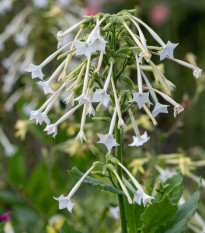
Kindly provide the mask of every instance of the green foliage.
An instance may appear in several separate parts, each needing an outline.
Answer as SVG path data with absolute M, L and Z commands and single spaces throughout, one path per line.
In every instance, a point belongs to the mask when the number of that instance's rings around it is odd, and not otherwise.
M 69 221 L 65 221 L 61 229 L 60 233 L 81 233 L 81 232 L 75 229 L 74 226 L 71 225 L 67 222 Z
M 83 182 L 89 185 L 90 186 L 96 187 L 97 188 L 101 190 L 105 190 L 116 194 L 122 194 L 124 193 L 120 190 L 112 186 L 108 185 L 103 182 L 91 177 L 92 176 L 87 176 L 84 180 Z M 79 171 L 76 167 L 73 167 L 72 170 L 68 171 L 68 172 L 72 179 L 76 180 L 77 182 L 83 175 L 83 173 Z
M 155 202 L 151 205 L 148 206 L 145 211 L 142 215 L 141 218 L 142 223 L 143 221 L 143 226 L 142 228 L 143 232 L 147 232 L 152 233 L 156 230 L 161 226 L 166 225 L 167 222 L 173 219 L 177 211 L 177 205 L 173 205 L 170 200 L 168 194 L 163 200 Z
M 184 232 L 187 228 L 187 224 L 189 220 L 189 218 L 193 216 L 198 206 L 199 199 L 200 197 L 200 193 L 199 189 L 198 189 L 189 200 L 187 200 L 184 204 L 180 205 L 175 217 L 173 221 L 171 221 L 164 227 L 159 229 L 156 233 L 162 233 L 160 232 L 169 233 L 180 233 Z
M 180 233 L 186 230 L 188 221 L 191 216 L 195 213 L 198 203 L 199 197 L 199 190 L 193 195 L 191 199 L 181 206 L 178 207 L 178 202 L 182 195 L 183 189 L 183 177 L 181 173 L 178 173 L 165 181 L 164 183 L 160 183 L 155 196 L 155 199 L 152 204 L 145 207 L 143 205 L 139 205 L 135 204 L 131 205 L 126 201 L 127 222 L 129 233 L 136 233 L 140 232 L 147 233 L 147 232 L 152 233 Z

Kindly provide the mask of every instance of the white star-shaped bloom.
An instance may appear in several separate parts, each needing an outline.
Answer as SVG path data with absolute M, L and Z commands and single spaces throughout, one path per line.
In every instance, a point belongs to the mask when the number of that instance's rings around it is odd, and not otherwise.
M 90 102 L 89 98 L 84 95 L 80 95 L 80 96 L 74 99 L 74 101 L 78 101 L 80 105 L 81 104 L 87 104 L 85 105 L 89 106 Z
M 107 93 L 104 89 L 96 89 L 96 90 L 93 94 L 92 102 L 97 103 L 103 103 L 104 106 L 107 107 L 110 99 L 110 95 L 108 94 Z
M 140 191 L 141 190 L 137 190 L 134 195 L 133 202 L 133 203 L 137 203 L 137 204 L 141 205 L 142 200 L 143 202 L 144 208 L 148 202 L 149 203 L 151 204 L 151 200 L 155 199 L 153 198 L 155 197 L 150 196 L 145 193 Z
M 40 81 L 36 83 L 43 88 L 44 94 L 50 94 L 48 93 L 53 94 L 55 93 L 50 86 L 50 83 L 47 81 Z
M 141 205 L 141 200 L 142 202 L 143 195 L 141 191 L 138 190 L 134 193 L 133 204 L 137 203 L 135 204 Z
M 31 72 L 32 74 L 32 79 L 39 78 L 42 80 L 44 76 L 43 71 L 42 73 L 42 68 L 39 66 L 35 65 L 31 63 L 25 71 L 27 72 Z
M 149 99 L 149 92 L 143 92 L 141 93 L 133 93 L 133 98 L 131 102 L 136 102 L 140 110 L 142 108 L 145 103 L 147 103 L 152 104 Z
M 193 76 L 197 78 L 201 77 L 202 71 L 203 70 L 197 67 L 193 70 Z
M 166 59 L 164 58 L 167 56 L 171 58 L 174 58 L 173 52 L 174 50 L 178 45 L 178 42 L 177 44 L 171 43 L 169 40 L 165 46 L 164 46 L 162 51 L 158 51 L 158 52 L 160 56 L 160 60 Z
M 182 113 L 180 112 L 184 111 L 184 108 L 179 104 L 177 104 L 174 108 L 174 117 L 176 117 L 176 115 Z
M 65 197 L 64 195 L 61 195 L 59 198 L 53 197 L 55 200 L 59 201 L 59 208 L 60 210 L 66 208 L 67 208 L 70 213 L 72 213 L 73 205 L 74 207 L 75 203 L 72 203 L 69 196 Z
M 38 8 L 46 8 L 48 4 L 48 0 L 33 0 L 34 6 Z
M 101 52 L 105 53 L 105 49 L 106 47 L 107 41 L 105 41 L 103 37 L 102 37 L 98 31 L 94 32 L 96 33 L 93 33 L 92 37 L 89 39 L 91 40 L 90 47 L 91 52 L 94 53 L 97 51 L 101 51 Z
M 50 124 L 49 126 L 48 124 L 44 130 L 45 132 L 46 130 L 48 135 L 53 134 L 54 139 L 57 134 L 57 126 L 54 124 Z
M 104 134 L 98 134 L 98 136 L 100 139 L 101 140 L 97 143 L 101 143 L 103 144 L 107 147 L 108 151 L 112 151 L 110 150 L 115 146 L 119 146 L 119 145 L 116 141 L 116 140 L 112 134 L 108 134 L 102 135 Z
M 22 32 L 17 34 L 16 34 L 14 38 L 15 43 L 19 46 L 23 46 L 27 45 L 28 41 L 28 38 L 26 34 Z
M 147 136 L 147 132 L 145 131 L 143 135 L 139 136 L 133 136 L 133 141 L 130 145 L 129 143 L 129 146 L 138 146 L 136 147 L 141 146 L 145 143 L 151 138 Z
M 90 45 L 86 42 L 76 41 L 74 41 L 73 44 L 75 45 L 76 49 L 76 53 L 77 57 L 79 55 L 86 55 L 84 56 L 89 57 L 92 52 Z
M 161 104 L 159 102 L 157 103 L 156 104 L 152 112 L 152 114 L 155 118 L 159 113 L 168 113 L 168 109 L 166 109 L 170 106 L 169 105 L 165 105 Z
M 87 110 L 86 114 L 90 115 L 89 116 L 90 118 L 91 114 L 94 116 L 95 116 L 95 111 L 91 102 L 90 102 L 88 106 L 87 105 Z
M 81 142 L 82 144 L 84 140 L 86 143 L 86 138 L 83 130 L 80 130 L 80 131 L 77 136 L 75 140 L 78 140 L 78 138 Z
M 167 168 L 164 170 L 165 169 L 161 169 L 159 170 L 160 174 L 159 176 L 158 176 L 161 181 L 164 182 L 168 179 L 172 177 L 174 174 L 175 176 L 175 173 L 171 171 Z
M 30 116 L 30 120 L 36 120 L 36 124 L 38 124 L 39 122 L 40 125 L 44 122 L 47 124 L 51 123 L 50 122 L 49 118 L 48 118 L 46 113 L 42 113 L 41 111 L 37 110 L 35 111 L 31 111 Z
M 115 219 L 119 219 L 119 206 L 115 207 L 110 207 L 109 209 Z

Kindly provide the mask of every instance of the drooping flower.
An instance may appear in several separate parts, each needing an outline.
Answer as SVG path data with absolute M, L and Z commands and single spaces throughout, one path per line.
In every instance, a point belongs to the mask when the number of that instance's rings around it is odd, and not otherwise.
M 169 40 L 166 45 L 163 46 L 163 50 L 162 51 L 158 51 L 158 52 L 160 55 L 160 60 L 162 60 L 166 58 L 167 55 L 169 57 L 172 58 L 174 57 L 173 53 L 174 49 L 178 46 L 178 42 L 177 44 L 171 43 Z
M 31 111 L 30 115 L 30 119 L 28 120 L 36 120 L 36 124 L 38 124 L 39 122 L 40 125 L 44 122 L 47 124 L 51 123 L 50 122 L 49 118 L 48 118 L 46 113 L 41 112 L 40 110 L 35 110 L 37 111 Z
M 76 203 L 72 203 L 69 196 L 65 197 L 66 196 L 62 195 L 58 198 L 54 197 L 55 200 L 59 201 L 59 208 L 60 210 L 66 208 L 67 208 L 70 213 L 72 213 L 72 210 L 75 204 Z
M 142 93 L 133 93 L 133 98 L 131 102 L 136 102 L 140 110 L 146 103 L 152 104 L 149 99 L 149 92 L 144 92 Z
M 143 135 L 137 136 L 133 136 L 133 141 L 130 145 L 129 143 L 129 146 L 138 146 L 136 147 L 141 146 L 145 143 L 151 138 L 147 136 L 147 132 L 145 131 Z
M 53 134 L 54 139 L 57 134 L 57 128 L 56 124 L 48 124 L 44 130 L 45 132 L 46 130 L 48 135 Z
M 164 182 L 168 179 L 172 177 L 172 176 L 176 174 L 176 173 L 173 172 L 167 168 L 165 169 L 160 168 L 162 167 L 156 166 L 156 168 L 160 174 L 158 175 L 160 176 L 158 176 L 161 181 Z
M 97 103 L 103 103 L 104 106 L 107 107 L 110 99 L 110 95 L 108 93 L 107 95 L 107 90 L 111 79 L 113 66 L 113 62 L 111 62 L 111 63 L 108 76 L 107 78 L 103 89 L 96 89 L 96 90 L 93 94 L 92 102 Z
M 62 195 L 58 198 L 56 198 L 54 197 L 55 200 L 59 201 L 59 209 L 62 209 L 67 208 L 70 213 L 72 213 L 73 205 L 74 207 L 75 203 L 72 203 L 71 200 L 72 197 L 78 189 L 84 180 L 88 175 L 95 167 L 95 165 L 93 165 L 81 178 L 76 184 L 73 188 L 68 195 L 68 196 L 64 197 L 66 196 Z
M 38 85 L 42 87 L 44 92 L 46 95 L 49 94 L 54 94 L 55 93 L 50 86 L 50 82 L 48 81 L 41 81 L 37 82 Z
M 113 133 L 115 125 L 117 110 L 115 109 L 111 122 L 110 126 L 109 133 L 104 135 L 105 134 L 98 134 L 98 136 L 100 139 L 101 140 L 97 143 L 101 143 L 103 144 L 107 147 L 108 151 L 111 151 L 114 146 L 119 146 L 119 145 L 116 141 L 116 140 L 113 135 Z
M 32 79 L 37 78 L 43 79 L 44 75 L 42 71 L 42 68 L 45 66 L 55 58 L 59 53 L 72 44 L 72 42 L 71 42 L 67 44 L 53 53 L 47 58 L 39 65 L 35 65 L 31 63 L 25 71 L 27 72 L 31 72 L 32 74 Z
M 162 51 L 157 52 L 160 54 L 160 60 L 162 60 L 167 56 L 171 57 L 172 59 L 173 57 L 173 52 L 176 47 L 178 44 L 171 43 L 169 40 L 166 45 L 162 40 L 153 29 L 152 29 L 146 24 L 138 18 L 133 16 L 132 18 L 144 26 L 149 32 L 156 41 L 163 47 Z

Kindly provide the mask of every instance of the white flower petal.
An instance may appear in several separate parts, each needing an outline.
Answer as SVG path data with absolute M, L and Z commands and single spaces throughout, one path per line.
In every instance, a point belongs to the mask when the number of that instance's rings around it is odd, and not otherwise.
M 42 71 L 42 68 L 39 66 L 37 66 L 31 63 L 25 71 L 27 72 L 31 72 L 32 74 L 32 79 L 37 78 L 43 79 L 44 75 Z
M 48 135 L 53 134 L 54 139 L 57 134 L 57 126 L 54 124 L 50 124 L 49 126 L 48 124 L 44 130 L 45 132 L 46 130 Z
M 145 130 L 144 134 L 139 137 L 137 136 L 133 136 L 133 143 L 129 144 L 129 146 L 138 146 L 136 147 L 141 146 L 145 143 L 151 138 L 147 136 L 147 132 Z
M 168 113 L 167 107 L 168 109 L 169 105 L 165 105 L 161 104 L 158 102 L 155 106 L 153 112 L 152 110 L 152 114 L 155 118 L 159 113 Z
M 184 111 L 184 108 L 179 104 L 177 104 L 174 108 L 174 117 L 178 116 L 176 115 L 179 114 L 183 111 Z
M 74 207 L 75 203 L 72 203 L 69 196 L 65 197 L 64 197 L 62 194 L 59 198 L 53 197 L 55 200 L 59 201 L 59 209 L 62 209 L 67 208 L 70 213 L 72 213 L 73 205 Z
M 45 95 L 50 94 L 54 94 L 55 93 L 50 86 L 50 83 L 47 81 L 40 81 L 36 83 L 43 88 L 44 94 L 47 94 Z
M 147 103 L 152 104 L 149 99 L 149 92 L 143 92 L 141 93 L 133 93 L 133 100 L 130 102 L 136 102 L 140 110 L 142 108 L 145 103 Z
M 107 147 L 108 151 L 112 151 L 110 150 L 115 146 L 119 146 L 119 145 L 116 141 L 116 140 L 112 134 L 108 134 L 102 135 L 104 134 L 98 134 L 98 136 L 100 139 L 101 140 L 97 143 L 101 143 L 103 144 Z
M 173 52 L 174 50 L 178 45 L 178 42 L 177 44 L 171 43 L 169 40 L 168 43 L 164 46 L 162 51 L 158 51 L 158 52 L 160 55 L 160 60 L 166 59 L 164 58 L 167 56 L 171 58 L 174 58 Z
M 96 89 L 96 90 L 93 94 L 92 102 L 97 103 L 103 103 L 104 106 L 107 107 L 109 103 L 110 97 L 110 95 L 105 92 L 104 89 Z
M 42 113 L 41 111 L 37 110 L 35 111 L 31 111 L 30 115 L 30 119 L 28 120 L 36 120 L 36 124 L 40 123 L 39 124 L 41 125 L 44 121 L 47 125 L 48 124 L 50 123 L 50 120 L 48 118 L 46 113 Z

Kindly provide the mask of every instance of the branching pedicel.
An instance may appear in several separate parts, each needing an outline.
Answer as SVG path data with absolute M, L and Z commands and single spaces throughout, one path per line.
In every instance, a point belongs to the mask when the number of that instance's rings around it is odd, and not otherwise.
M 175 47 L 179 44 L 174 44 L 169 41 L 166 45 L 162 40 L 149 26 L 133 15 L 134 11 L 122 11 L 116 15 L 112 15 L 99 13 L 98 15 L 87 17 L 82 21 L 68 29 L 67 31 L 58 33 L 58 45 L 59 49 L 38 66 L 31 64 L 26 71 L 31 72 L 33 78 L 43 79 L 44 75 L 42 71 L 43 67 L 52 60 L 64 50 L 64 53 L 58 57 L 62 62 L 50 78 L 46 81 L 41 81 L 37 84 L 42 86 L 45 94 L 52 93 L 47 101 L 37 110 L 31 112 L 31 120 L 35 119 L 37 123 L 47 123 L 45 130 L 49 134 L 57 135 L 57 129 L 59 125 L 77 111 L 83 107 L 80 131 L 77 137 L 81 142 L 86 139 L 84 132 L 84 128 L 88 115 L 95 115 L 93 104 L 98 103 L 97 112 L 102 105 L 106 108 L 110 106 L 112 117 L 108 134 L 98 134 L 99 142 L 105 145 L 110 153 L 113 147 L 121 146 L 121 142 L 113 136 L 113 132 L 122 132 L 126 127 L 126 123 L 123 119 L 124 114 L 130 116 L 135 135 L 130 146 L 141 146 L 150 139 L 146 132 L 141 136 L 133 113 L 134 109 L 144 109 L 154 124 L 157 125 L 155 117 L 161 113 L 168 113 L 168 105 L 160 104 L 156 95 L 159 95 L 170 104 L 174 106 L 174 117 L 185 109 L 170 97 L 172 91 L 175 86 L 162 73 L 158 67 L 151 59 L 152 55 L 160 55 L 160 60 L 169 59 L 193 70 L 193 75 L 198 79 L 201 75 L 202 70 L 192 65 L 174 58 L 173 54 Z M 106 157 L 106 162 L 97 162 L 89 169 L 67 197 L 61 196 L 55 199 L 59 201 L 60 209 L 66 208 L 71 212 L 74 205 L 70 199 L 79 187 L 88 174 L 97 166 L 103 166 L 103 174 L 110 172 L 115 175 L 124 193 L 127 197 L 130 204 L 133 203 L 144 204 L 151 203 L 153 197 L 146 194 L 143 188 L 139 183 L 118 159 L 114 158 L 108 153 Z M 47 115 L 57 101 L 60 101 L 60 96 L 65 89 L 69 92 L 65 102 L 74 106 L 57 121 L 51 124 Z M 128 77 L 123 76 L 126 69 L 136 64 L 137 74 L 137 79 L 133 81 Z M 65 36 L 79 27 L 79 30 L 74 41 L 61 47 Z M 73 56 L 82 56 L 85 60 L 75 68 L 69 71 L 69 64 Z M 160 84 L 160 91 L 153 87 L 147 76 L 147 69 L 151 72 Z M 146 29 L 161 47 L 157 47 L 152 45 L 147 45 L 150 39 L 146 40 L 142 29 Z M 125 171 L 136 187 L 137 192 L 132 186 L 125 177 L 123 177 L 115 170 L 119 166 Z M 61 86 L 55 92 L 51 87 L 52 83 L 58 80 Z M 133 192 L 133 202 L 130 197 L 126 187 Z M 85 29 L 92 31 L 88 35 L 84 33 Z M 119 158 L 119 151 L 116 149 L 116 157 Z M 101 74 L 101 69 L 105 66 L 105 71 Z M 81 93 L 78 97 L 76 93 L 81 89 Z M 120 211 L 123 211 L 121 204 Z M 119 90 L 119 86 L 124 88 Z M 150 100 L 150 94 L 153 102 Z M 126 82 L 126 86 L 122 85 Z

